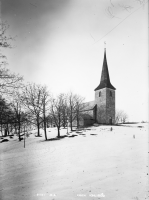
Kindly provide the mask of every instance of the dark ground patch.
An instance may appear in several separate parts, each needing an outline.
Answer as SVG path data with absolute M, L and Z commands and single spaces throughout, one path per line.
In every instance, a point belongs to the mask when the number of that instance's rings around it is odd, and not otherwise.
M 69 137 L 66 135 L 58 137 L 57 137 L 45 140 L 47 141 L 51 141 L 60 140 L 66 137 Z M 45 141 L 44 140 L 44 142 L 45 142 Z
M 89 134 L 92 135 L 98 135 L 96 134 Z
M 10 141 L 7 139 L 3 139 L 1 142 L 1 143 Z
M 39 135 L 35 135 L 35 137 L 42 137 L 42 135 L 37 136 Z
M 61 138 L 69 137 L 66 135 L 64 135 L 62 136 L 59 137 Z
M 50 138 L 52 139 L 47 139 L 47 141 L 51 141 L 60 140 L 62 138 Z
M 71 131 L 69 132 L 71 133 L 76 131 L 77 130 L 73 130 Z
M 75 132 L 78 133 L 80 135 L 87 135 L 85 134 L 80 131 Z
M 72 134 L 74 135 L 72 135 L 67 137 L 75 137 L 79 135 Z
M 81 131 L 76 131 L 76 133 L 80 133 L 79 134 L 83 132 Z

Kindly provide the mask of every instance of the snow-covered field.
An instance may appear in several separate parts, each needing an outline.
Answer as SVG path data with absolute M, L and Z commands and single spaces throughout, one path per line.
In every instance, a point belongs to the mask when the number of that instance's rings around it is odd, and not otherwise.
M 23 141 L 19 142 L 17 138 L 9 139 L 9 142 L 0 143 L 0 200 L 55 200 L 71 200 L 75 199 L 88 200 L 98 199 L 109 200 L 139 200 L 148 199 L 149 190 L 148 183 L 148 125 L 144 123 L 140 124 L 130 125 L 124 127 L 120 126 L 112 126 L 113 130 L 111 132 L 111 126 L 104 126 L 92 127 L 79 133 L 73 132 L 69 136 L 75 134 L 75 137 L 66 137 L 59 140 L 55 140 L 45 141 L 44 135 L 41 137 L 35 137 L 33 133 L 30 137 L 26 139 L 26 149 L 23 145 Z M 51 129 L 48 129 L 48 139 L 53 138 L 57 136 L 57 132 L 55 128 Z M 65 135 L 67 132 L 66 128 L 61 130 L 61 135 Z

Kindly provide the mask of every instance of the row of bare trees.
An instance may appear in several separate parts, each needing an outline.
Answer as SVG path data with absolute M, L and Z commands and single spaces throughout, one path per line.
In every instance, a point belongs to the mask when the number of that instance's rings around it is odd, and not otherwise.
M 52 125 L 56 126 L 57 128 L 58 133 L 58 137 L 60 137 L 60 129 L 61 127 L 66 128 L 64 127 L 68 126 L 68 120 L 70 123 L 71 131 L 73 126 L 72 124 L 74 120 L 77 120 L 77 127 L 79 127 L 79 120 L 81 116 L 81 109 L 83 109 L 82 103 L 83 103 L 84 98 L 71 92 L 68 94 L 60 93 L 62 94 L 57 95 L 57 97 L 53 97 L 48 90 L 47 86 L 43 86 L 35 84 L 27 84 L 29 85 L 25 86 L 21 96 L 21 101 L 23 106 L 28 114 L 29 118 L 29 121 L 34 124 L 37 128 L 37 136 L 40 136 L 40 130 L 41 126 L 43 127 L 45 135 L 45 139 L 47 140 L 47 134 L 46 129 L 49 121 L 52 121 Z
M 79 95 L 75 94 L 74 94 L 71 92 L 67 94 L 62 94 L 58 95 L 56 99 L 54 98 L 52 98 L 50 114 L 51 114 L 51 118 L 52 118 L 58 130 L 58 137 L 60 137 L 60 129 L 63 125 L 64 128 L 69 125 L 66 123 L 70 123 L 71 132 L 73 129 L 73 122 L 76 121 L 77 127 L 78 129 L 80 125 L 79 123 L 81 116 L 81 111 L 83 110 L 83 106 L 84 98 Z
M 72 124 L 75 119 L 77 120 L 77 125 L 79 128 L 79 120 L 80 112 L 84 98 L 71 92 L 68 94 L 60 94 L 54 98 L 49 92 L 47 87 L 41 85 L 28 83 L 27 85 L 23 84 L 23 77 L 17 74 L 11 73 L 7 67 L 7 60 L 5 55 L 3 55 L 2 50 L 4 48 L 12 48 L 11 42 L 15 39 L 10 36 L 8 37 L 6 33 L 8 27 L 5 23 L 1 22 L 0 25 L 0 120 L 1 132 L 4 132 L 6 135 L 14 129 L 18 134 L 20 141 L 21 139 L 21 133 L 25 124 L 28 126 L 36 126 L 37 130 L 37 136 L 40 136 L 40 128 L 43 127 L 45 135 L 45 139 L 47 140 L 47 134 L 46 129 L 49 122 L 57 127 L 58 133 L 58 137 L 60 137 L 60 129 L 63 125 L 64 129 L 68 124 L 68 118 L 72 131 Z
M 65 93 L 60 94 L 55 98 L 51 95 L 46 86 L 36 84 L 32 84 L 28 83 L 30 84 L 24 85 L 23 90 L 18 91 L 11 95 L 11 103 L 6 103 L 5 99 L 0 99 L 0 109 L 1 115 L 0 114 L 1 133 L 3 127 L 6 131 L 6 126 L 3 124 L 7 124 L 7 129 L 9 134 L 9 127 L 13 127 L 18 134 L 20 141 L 21 139 L 21 132 L 25 123 L 32 126 L 37 128 L 37 136 L 40 136 L 40 128 L 44 128 L 45 140 L 47 140 L 47 127 L 51 125 L 57 127 L 58 137 L 60 137 L 60 131 L 61 127 L 65 128 L 68 126 L 68 122 L 70 123 L 71 131 L 73 127 L 73 121 L 76 120 L 77 122 L 77 127 L 79 127 L 79 122 L 81 115 L 81 111 L 83 108 L 82 104 L 84 99 L 80 96 L 72 93 L 64 94 Z

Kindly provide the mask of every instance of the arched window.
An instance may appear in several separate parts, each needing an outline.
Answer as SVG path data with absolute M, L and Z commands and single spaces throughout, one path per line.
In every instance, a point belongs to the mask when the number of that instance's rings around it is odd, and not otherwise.
M 101 90 L 99 93 L 99 97 L 101 97 Z
M 110 95 L 112 98 L 112 92 L 110 90 Z

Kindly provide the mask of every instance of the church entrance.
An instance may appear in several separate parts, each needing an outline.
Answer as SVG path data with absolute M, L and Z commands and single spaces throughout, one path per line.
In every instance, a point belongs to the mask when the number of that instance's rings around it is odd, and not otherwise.
M 109 120 L 109 124 L 112 125 L 112 116 Z

